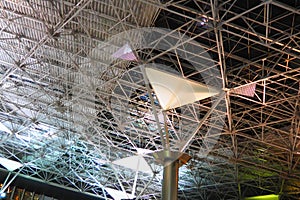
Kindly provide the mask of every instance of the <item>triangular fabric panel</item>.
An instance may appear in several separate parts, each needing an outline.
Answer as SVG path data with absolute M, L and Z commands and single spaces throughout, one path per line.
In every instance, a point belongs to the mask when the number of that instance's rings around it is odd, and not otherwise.
M 153 150 L 146 149 L 142 148 L 136 148 L 138 154 L 143 155 L 151 153 L 153 153 Z
M 112 56 L 115 58 L 117 58 L 125 60 L 132 61 L 137 60 L 137 59 L 132 49 L 129 45 L 130 44 L 125 44 L 125 45 L 115 52 Z
M 8 128 L 2 123 L 0 121 L 0 130 L 8 133 L 12 134 L 12 131 Z
M 237 89 L 233 89 L 232 88 L 231 93 L 233 93 L 246 96 L 253 97 L 254 97 L 255 93 L 256 85 L 256 83 L 252 83 L 250 84 L 236 88 Z
M 119 57 L 121 59 L 131 61 L 136 61 L 137 59 L 133 52 L 125 54 L 124 54 Z
M 138 156 L 134 156 L 128 157 L 118 160 L 111 162 L 114 164 L 119 165 L 124 167 L 129 168 L 135 171 L 139 171 L 147 173 L 152 173 L 152 169 L 151 168 L 148 164 L 146 160 L 140 155 L 136 155 Z
M 165 110 L 171 109 L 192 103 L 196 101 L 204 99 L 215 95 L 219 93 L 219 91 L 213 88 L 207 86 L 203 84 L 187 79 L 168 73 L 156 69 L 150 68 L 145 68 L 146 73 L 147 77 L 153 88 L 161 106 Z
M 131 194 L 126 193 L 122 191 L 117 190 L 110 188 L 105 188 L 105 189 L 114 200 L 130 199 L 136 198 L 135 197 L 135 196 Z
M 5 158 L 0 158 L 0 164 L 6 168 L 7 170 L 12 171 L 13 171 L 23 166 L 24 165 L 19 162 L 15 161 Z

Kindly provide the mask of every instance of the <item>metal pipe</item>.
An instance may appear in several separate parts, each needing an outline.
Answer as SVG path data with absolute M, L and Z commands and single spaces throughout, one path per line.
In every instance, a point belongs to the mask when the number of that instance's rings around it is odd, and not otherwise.
M 170 162 L 164 166 L 163 175 L 162 196 L 162 200 L 177 200 L 178 188 L 178 178 L 179 164 L 179 160 L 174 160 L 176 161 Z
M 156 160 L 156 161 L 164 166 L 163 172 L 162 189 L 162 200 L 177 200 L 178 190 L 179 171 L 179 167 L 187 163 L 191 158 L 188 154 L 177 151 L 163 150 L 161 151 L 155 152 L 154 151 L 153 156 Z

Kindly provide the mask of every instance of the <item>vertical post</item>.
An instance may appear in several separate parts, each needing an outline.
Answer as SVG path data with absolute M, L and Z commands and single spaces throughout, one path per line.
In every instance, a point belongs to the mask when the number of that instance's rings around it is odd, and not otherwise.
M 191 158 L 192 157 L 187 154 L 182 152 L 166 150 L 160 150 L 162 151 L 155 152 L 154 151 L 153 156 L 156 160 L 156 161 L 164 166 L 163 170 L 162 191 L 162 200 L 177 200 L 178 191 L 179 169 L 182 165 L 186 164 Z
M 174 160 L 176 161 L 171 162 L 164 166 L 163 175 L 162 195 L 162 200 L 177 200 L 178 190 L 178 178 L 179 164 L 179 160 Z

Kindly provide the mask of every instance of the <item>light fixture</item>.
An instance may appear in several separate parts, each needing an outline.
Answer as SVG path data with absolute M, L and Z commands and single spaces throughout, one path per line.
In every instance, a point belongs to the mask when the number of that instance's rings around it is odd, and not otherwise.
M 269 195 L 254 196 L 252 197 L 247 197 L 243 200 L 279 200 L 279 195 L 271 194 Z
M 0 195 L 0 199 L 2 199 L 6 198 L 6 193 L 5 192 L 1 192 Z

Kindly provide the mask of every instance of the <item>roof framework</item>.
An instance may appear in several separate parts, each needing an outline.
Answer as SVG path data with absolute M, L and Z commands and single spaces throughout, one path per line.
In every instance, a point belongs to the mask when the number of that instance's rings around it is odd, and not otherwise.
M 155 123 L 154 111 L 161 112 L 156 101 L 149 103 L 156 95 L 150 94 L 143 78 L 142 65 L 158 64 L 167 66 L 198 82 L 218 83 L 223 92 L 215 98 L 200 101 L 181 108 L 167 111 L 170 147 L 192 155 L 192 160 L 180 170 L 179 193 L 180 199 L 240 199 L 244 197 L 270 193 L 281 194 L 283 199 L 299 199 L 300 191 L 300 142 L 299 138 L 300 122 L 299 96 L 300 82 L 299 37 L 300 14 L 298 1 L 220 0 L 201 1 L 195 0 L 182 1 L 130 0 L 123 1 L 113 0 L 53 0 L 1 0 L 0 5 L 0 82 L 1 88 L 0 121 L 9 131 L 1 128 L 0 141 L 0 156 L 24 163 L 20 171 L 21 176 L 78 191 L 101 198 L 111 199 L 104 187 L 133 192 L 142 199 L 159 199 L 161 187 L 161 166 L 157 165 L 149 155 L 144 155 L 155 173 L 141 173 L 112 164 L 114 160 L 136 155 L 139 149 L 160 150 L 163 146 L 160 136 L 167 127 L 161 128 L 161 115 L 157 115 L 159 123 Z M 126 43 L 130 44 L 140 61 L 130 61 L 119 59 L 111 60 L 111 55 Z M 196 63 L 181 56 L 180 52 L 211 64 L 210 68 L 202 67 L 198 72 L 190 66 Z M 234 93 L 234 89 L 255 84 L 256 88 L 254 97 Z M 154 34 L 157 38 L 151 39 L 151 45 L 143 46 L 143 36 Z M 160 27 L 150 33 L 132 32 L 143 27 Z M 155 48 L 161 44 L 167 44 L 169 40 L 179 42 L 164 48 Z M 187 44 L 204 51 L 185 49 Z

